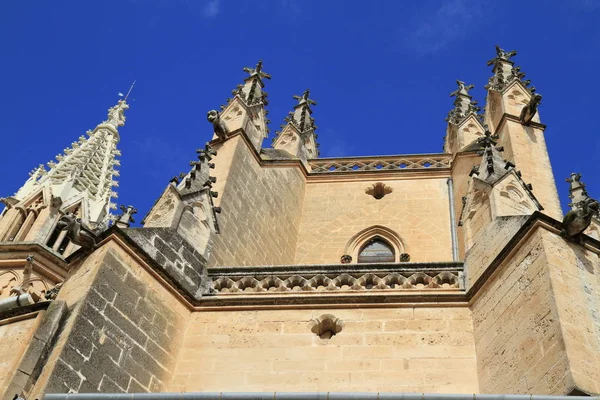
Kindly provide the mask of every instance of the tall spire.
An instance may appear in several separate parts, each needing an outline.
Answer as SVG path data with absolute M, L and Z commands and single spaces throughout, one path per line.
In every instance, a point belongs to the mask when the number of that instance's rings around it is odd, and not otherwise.
M 489 80 L 485 88 L 489 90 L 501 91 L 511 82 L 518 79 L 530 93 L 534 93 L 536 89 L 532 86 L 529 86 L 531 82 L 529 80 L 525 80 L 525 73 L 521 71 L 521 67 L 515 66 L 511 58 L 517 55 L 517 51 L 505 51 L 496 44 L 496 57 L 495 57 L 487 62 L 488 67 L 493 65 L 493 75 Z
M 268 93 L 263 90 L 264 86 L 263 79 L 271 79 L 271 75 L 263 71 L 263 63 L 261 59 L 254 68 L 246 67 L 242 68 L 244 72 L 248 73 L 249 76 L 244 79 L 244 83 L 237 86 L 231 93 L 235 96 L 239 96 L 244 102 L 248 106 L 261 103 L 264 105 L 268 105 Z M 227 99 L 228 103 L 231 99 Z
M 315 158 L 319 155 L 316 130 L 315 120 L 311 117 L 312 111 L 311 106 L 316 105 L 316 101 L 309 98 L 310 90 L 306 89 L 301 96 L 295 95 L 292 97 L 298 102 L 294 107 L 293 111 L 289 112 L 284 121 L 288 123 L 282 126 L 282 130 L 278 132 L 276 137 L 273 141 L 273 148 L 284 148 L 285 144 L 296 142 L 295 140 L 290 141 L 283 137 L 292 133 L 284 133 L 291 127 L 293 127 L 300 139 L 297 143 L 300 145 L 296 150 L 290 151 L 292 149 L 286 148 L 287 151 L 302 158 L 301 153 L 308 159 Z
M 469 90 L 473 89 L 475 85 L 465 85 L 465 82 L 457 80 L 458 89 L 450 93 L 451 98 L 455 96 L 454 107 L 448 114 L 446 121 L 452 124 L 459 125 L 464 119 L 470 115 L 473 115 L 479 118 L 481 117 L 477 114 L 481 111 L 481 107 L 479 107 L 477 101 L 472 100 L 472 96 L 469 95 Z
M 56 162 L 52 161 L 48 162 L 48 171 L 41 165 L 31 173 L 31 177 L 15 196 L 20 201 L 34 191 L 43 186 L 51 186 L 53 196 L 62 198 L 63 202 L 80 194 L 88 199 L 89 222 L 99 224 L 106 222 L 110 209 L 117 208 L 110 200 L 117 195 L 111 188 L 118 186 L 117 181 L 112 179 L 120 174 L 114 167 L 121 164 L 116 158 L 121 153 L 116 149 L 119 138 L 118 128 L 124 125 L 126 119 L 124 113 L 130 106 L 124 100 L 120 100 L 117 104 L 109 109 L 107 119 L 98 125 L 94 130 L 86 132 L 89 137 L 82 136 L 68 147 L 60 154 L 56 156 Z

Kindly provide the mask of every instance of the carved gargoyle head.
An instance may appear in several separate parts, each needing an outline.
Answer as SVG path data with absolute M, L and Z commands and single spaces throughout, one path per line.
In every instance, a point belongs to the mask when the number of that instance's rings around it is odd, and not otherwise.
M 72 213 L 67 213 L 61 217 L 57 224 L 57 228 L 61 230 L 68 230 L 72 228 L 78 221 L 78 219 L 76 215 Z
M 220 116 L 219 117 L 219 112 L 216 110 L 209 110 L 207 114 L 207 120 L 212 123 L 214 123 L 214 121 L 218 120 Z

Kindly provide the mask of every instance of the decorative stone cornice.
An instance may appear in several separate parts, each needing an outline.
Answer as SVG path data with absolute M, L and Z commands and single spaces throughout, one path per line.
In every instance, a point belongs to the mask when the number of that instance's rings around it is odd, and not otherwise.
M 217 294 L 244 294 L 253 293 L 274 294 L 284 292 L 306 292 L 319 291 L 323 292 L 360 291 L 434 289 L 459 290 L 463 287 L 462 280 L 462 263 L 416 263 L 412 264 L 400 263 L 386 263 L 384 264 L 347 264 L 265 267 L 261 268 L 229 267 L 213 268 L 209 269 L 209 277 L 212 281 L 214 290 Z
M 348 173 L 366 171 L 406 171 L 426 169 L 431 170 L 450 168 L 452 157 L 450 154 L 433 154 L 429 155 L 416 155 L 394 156 L 368 157 L 338 158 L 333 158 L 314 160 L 308 161 L 311 168 L 311 174 L 337 174 L 346 172 Z

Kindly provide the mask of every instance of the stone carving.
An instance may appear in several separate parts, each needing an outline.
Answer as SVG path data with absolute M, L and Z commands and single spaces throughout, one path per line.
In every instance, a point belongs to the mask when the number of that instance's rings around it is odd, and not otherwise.
M 570 177 L 565 180 L 570 183 L 569 196 L 572 200 L 571 209 L 565 216 L 563 220 L 563 228 L 560 235 L 573 238 L 584 232 L 589 226 L 594 216 L 598 216 L 600 209 L 600 203 L 596 200 L 588 196 L 585 185 L 581 180 L 581 174 L 576 173 L 572 173 Z
M 499 45 L 495 45 L 496 53 L 496 57 L 493 59 L 488 61 L 487 64 L 489 66 L 494 64 L 498 61 L 500 60 L 505 61 L 510 61 L 510 58 L 517 55 L 517 53 L 515 50 L 511 51 L 506 51 L 499 47 Z
M 450 97 L 456 97 L 454 103 L 454 107 L 448 114 L 446 121 L 452 124 L 457 125 L 461 123 L 467 116 L 473 115 L 477 118 L 481 117 L 477 114 L 481 111 L 481 107 L 479 107 L 477 101 L 473 101 L 471 96 L 469 95 L 468 91 L 474 88 L 474 85 L 465 85 L 465 82 L 457 80 L 458 89 L 450 93 Z
M 311 173 L 334 173 L 366 171 L 406 170 L 423 169 L 430 169 L 449 168 L 451 164 L 451 155 L 437 155 L 430 157 L 416 156 L 392 157 L 370 158 L 350 158 L 330 159 L 326 161 L 316 160 L 310 160 Z
M 120 228 L 128 228 L 132 223 L 136 223 L 132 216 L 138 212 L 138 210 L 132 206 L 127 206 L 121 205 L 120 208 L 122 212 L 115 223 L 116 226 Z
M 321 339 L 327 340 L 331 338 L 342 331 L 344 324 L 340 319 L 331 314 L 324 314 L 317 318 L 312 319 L 309 323 L 310 331 L 315 334 Z
M 342 255 L 341 258 L 340 262 L 343 264 L 350 264 L 352 261 L 352 256 L 345 254 L 347 255 Z
M 221 141 L 225 140 L 229 132 L 227 127 L 224 121 L 220 117 L 220 113 L 216 110 L 210 110 L 207 114 L 207 120 L 213 124 L 214 132 Z
M 409 262 L 411 257 L 410 256 L 408 253 L 403 253 L 401 254 L 400 255 L 400 262 Z
M 574 237 L 584 232 L 590 225 L 593 217 L 597 214 L 600 209 L 600 203 L 592 198 L 587 198 L 581 202 L 566 214 L 563 220 L 563 228 L 561 231 L 561 235 L 570 237 Z
M 96 244 L 96 232 L 95 232 L 80 221 L 82 220 L 72 213 L 67 213 L 61 217 L 57 224 L 58 229 L 67 231 L 67 236 L 73 243 L 78 245 L 85 249 L 92 249 Z
M 58 283 L 58 284 L 53 287 L 53 288 L 48 290 L 45 295 L 45 299 L 48 300 L 53 300 L 57 297 L 59 292 L 63 285 L 63 283 Z
M 260 292 L 264 293 L 275 292 L 338 291 L 384 290 L 429 289 L 460 289 L 459 271 L 424 271 L 419 272 L 409 271 L 386 273 L 379 272 L 369 273 L 315 274 L 290 275 L 284 276 L 270 275 L 265 277 L 245 276 L 223 276 L 213 277 L 213 286 L 216 293 L 225 294 L 232 294 L 250 292 Z
M 539 105 L 541 101 L 542 97 L 540 94 L 534 94 L 531 98 L 528 104 L 523 107 L 520 114 L 519 120 L 522 125 L 529 125 L 536 113 Z
M 117 105 L 111 107 L 108 111 L 108 118 L 106 122 L 113 125 L 113 126 L 118 127 L 124 126 L 126 119 L 124 112 L 125 110 L 129 109 L 129 105 L 123 100 L 119 100 Z
M 365 193 L 372 196 L 377 200 L 381 199 L 386 195 L 392 192 L 393 190 L 392 188 L 382 183 L 375 183 L 370 187 L 366 189 Z
M 0 297 L 13 296 L 17 296 L 25 294 L 29 294 L 35 302 L 41 301 L 48 289 L 49 285 L 42 277 L 35 274 L 33 270 L 34 264 L 34 255 L 29 255 L 22 270 L 15 269 L 0 271 Z

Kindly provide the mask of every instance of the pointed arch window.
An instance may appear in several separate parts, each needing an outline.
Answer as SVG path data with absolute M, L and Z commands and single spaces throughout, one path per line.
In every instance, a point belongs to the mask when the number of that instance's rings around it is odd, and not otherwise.
M 395 262 L 395 254 L 393 246 L 379 236 L 376 236 L 365 243 L 365 245 L 360 250 L 358 258 L 358 263 L 372 263 Z

